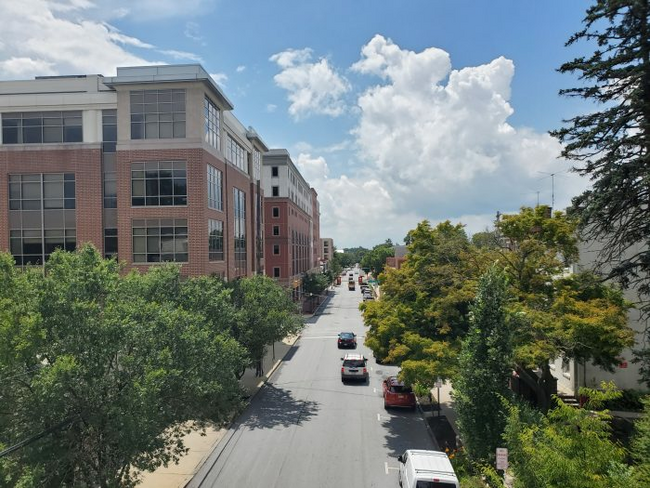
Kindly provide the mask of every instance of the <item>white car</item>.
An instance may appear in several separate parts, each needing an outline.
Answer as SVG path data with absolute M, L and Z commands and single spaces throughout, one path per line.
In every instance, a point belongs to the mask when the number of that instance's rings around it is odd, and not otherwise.
M 347 354 L 342 358 L 341 377 L 343 382 L 350 379 L 368 381 L 369 377 L 367 367 L 367 360 L 362 354 Z
M 460 486 L 452 465 L 447 455 L 443 452 L 439 451 L 417 450 L 408 450 L 398 458 L 399 464 L 399 485 L 403 488 L 459 488 Z

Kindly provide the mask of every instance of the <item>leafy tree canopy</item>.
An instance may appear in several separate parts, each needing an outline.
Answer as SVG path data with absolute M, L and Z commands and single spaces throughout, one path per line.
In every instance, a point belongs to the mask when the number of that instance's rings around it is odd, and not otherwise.
M 259 325 L 261 339 L 270 341 L 296 329 L 300 320 L 288 303 L 283 289 L 264 279 L 241 279 L 232 290 L 216 278 L 181 279 L 178 266 L 157 266 L 148 273 L 122 276 L 115 260 L 105 260 L 88 244 L 73 253 L 55 251 L 42 269 L 18 270 L 9 254 L 0 254 L 0 396 L 3 408 L 0 414 L 4 448 L 52 429 L 46 436 L 18 450 L 0 462 L 0 486 L 133 486 L 137 475 L 133 468 L 147 471 L 176 460 L 184 450 L 182 436 L 193 424 L 201 428 L 208 422 L 222 422 L 241 406 L 240 372 L 257 353 L 260 338 L 251 336 L 252 324 Z

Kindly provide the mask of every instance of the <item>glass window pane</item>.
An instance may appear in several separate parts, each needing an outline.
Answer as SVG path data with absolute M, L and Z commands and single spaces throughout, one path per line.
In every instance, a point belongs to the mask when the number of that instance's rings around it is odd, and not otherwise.
M 144 180 L 132 180 L 132 196 L 135 197 L 143 197 L 145 193 L 145 185 Z
M 64 190 L 62 182 L 52 181 L 45 181 L 43 185 L 43 198 L 64 198 Z M 49 176 L 48 174 L 43 176 Z

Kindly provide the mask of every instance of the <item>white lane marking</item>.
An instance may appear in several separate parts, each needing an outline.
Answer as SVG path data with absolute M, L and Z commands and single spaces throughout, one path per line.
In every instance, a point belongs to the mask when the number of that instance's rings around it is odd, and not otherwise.
M 373 393 L 376 393 L 377 392 L 376 388 L 373 388 Z
M 388 470 L 395 470 L 399 471 L 399 467 L 395 467 L 389 466 L 388 467 L 387 462 L 385 463 L 386 467 L 386 474 L 388 474 Z
M 383 463 L 385 464 L 385 474 L 388 475 L 389 473 L 388 469 L 389 470 L 388 464 L 387 462 Z
M 377 415 L 377 420 L 380 421 L 381 421 L 381 417 L 379 413 Z
M 373 367 L 370 367 L 370 371 L 372 372 L 373 371 Z

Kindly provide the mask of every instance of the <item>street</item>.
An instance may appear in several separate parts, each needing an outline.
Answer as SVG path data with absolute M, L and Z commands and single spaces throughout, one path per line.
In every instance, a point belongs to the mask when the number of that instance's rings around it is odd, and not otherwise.
M 309 321 L 300 339 L 287 355 L 284 362 L 253 400 L 190 483 L 189 487 L 263 486 L 289 488 L 354 486 L 359 487 L 398 487 L 397 456 L 407 448 L 436 449 L 418 412 L 392 410 L 387 412 L 383 407 L 381 379 L 397 373 L 397 367 L 378 365 L 363 343 L 365 331 L 358 306 L 362 298 L 358 289 L 349 292 L 344 284 L 339 286 L 320 314 Z M 348 350 L 337 349 L 337 334 L 344 331 L 357 333 L 359 344 L 355 352 L 368 357 L 369 383 L 342 383 L 340 377 L 341 359 Z

